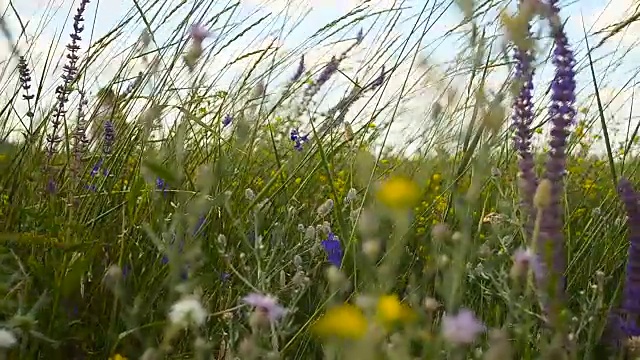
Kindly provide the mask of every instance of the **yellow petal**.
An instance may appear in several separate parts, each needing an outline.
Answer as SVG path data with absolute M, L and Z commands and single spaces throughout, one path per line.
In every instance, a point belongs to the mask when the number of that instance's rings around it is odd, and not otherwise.
M 350 304 L 344 304 L 328 310 L 323 317 L 318 320 L 312 327 L 313 332 L 322 337 L 335 337 L 354 340 L 359 339 L 365 335 L 368 325 L 367 320 L 360 309 Z

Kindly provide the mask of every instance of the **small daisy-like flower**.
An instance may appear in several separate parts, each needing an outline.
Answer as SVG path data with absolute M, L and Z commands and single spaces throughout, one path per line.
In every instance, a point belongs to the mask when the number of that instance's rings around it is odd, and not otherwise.
M 277 299 L 271 296 L 257 293 L 250 293 L 242 299 L 243 302 L 256 308 L 256 310 L 262 311 L 268 317 L 271 322 L 276 321 L 283 317 L 287 313 L 287 309 L 283 307 L 278 303 Z
M 5 349 L 13 347 L 17 342 L 17 340 L 13 332 L 7 329 L 3 328 L 1 329 L 0 330 L 0 348 L 5 348 Z
M 312 327 L 313 332 L 322 337 L 333 337 L 356 340 L 362 338 L 366 333 L 368 326 L 367 320 L 362 311 L 356 306 L 349 304 L 344 304 L 330 309 Z
M 456 344 L 469 344 L 473 343 L 479 334 L 485 331 L 485 327 L 475 316 L 473 312 L 467 309 L 462 309 L 455 315 L 445 315 L 442 320 L 442 334 L 447 341 Z
M 207 318 L 207 312 L 199 301 L 194 298 L 185 298 L 173 304 L 169 313 L 169 319 L 173 324 L 185 327 L 191 324 L 196 326 L 200 326 L 204 324 Z

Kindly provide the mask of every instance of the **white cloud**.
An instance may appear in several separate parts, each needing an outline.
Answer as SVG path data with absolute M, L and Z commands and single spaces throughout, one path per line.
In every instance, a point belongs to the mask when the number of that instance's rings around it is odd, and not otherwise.
M 592 28 L 597 31 L 606 29 L 610 30 L 609 26 L 617 24 L 625 20 L 638 11 L 640 11 L 637 1 L 633 0 L 611 0 L 601 7 L 596 9 L 589 15 L 585 19 L 586 28 Z M 608 41 L 619 41 L 628 46 L 636 46 L 638 43 L 638 37 L 635 35 L 640 32 L 640 22 L 636 22 L 629 25 L 626 30 L 622 31 Z
M 325 10 L 329 9 L 338 13 L 342 13 L 359 6 L 365 6 L 374 9 L 386 9 L 394 6 L 398 6 L 401 2 L 393 0 L 308 0 L 246 0 L 247 3 L 262 7 L 265 7 L 275 12 L 288 11 L 292 11 L 295 13 L 303 12 L 312 9 Z M 409 1 L 404 4 L 411 2 Z

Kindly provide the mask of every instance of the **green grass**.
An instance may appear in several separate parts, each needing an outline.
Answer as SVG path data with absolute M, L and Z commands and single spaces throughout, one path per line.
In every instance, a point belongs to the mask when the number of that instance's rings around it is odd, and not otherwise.
M 625 140 L 615 145 L 600 92 L 590 53 L 582 72 L 591 72 L 597 101 L 584 111 L 570 138 L 564 205 L 564 233 L 568 255 L 568 300 L 559 322 L 548 327 L 543 320 L 537 290 L 522 279 L 511 278 L 513 252 L 531 242 L 525 238 L 517 182 L 517 159 L 511 145 L 509 80 L 495 89 L 494 71 L 509 69 L 482 19 L 483 7 L 498 10 L 503 3 L 491 1 L 469 15 L 472 31 L 463 26 L 443 36 L 463 35 L 467 40 L 451 68 L 440 73 L 426 61 L 416 61 L 425 51 L 414 38 L 395 34 L 402 10 L 361 8 L 321 27 L 291 51 L 253 44 L 223 64 L 219 54 L 246 40 L 246 33 L 284 31 L 282 13 L 243 17 L 236 2 L 215 13 L 206 2 L 195 1 L 192 8 L 134 3 L 127 19 L 99 40 L 89 34 L 90 25 L 98 19 L 93 2 L 87 5 L 85 40 L 79 53 L 78 76 L 70 81 L 71 100 L 57 131 L 61 139 L 54 155 L 48 159 L 45 147 L 55 118 L 52 84 L 61 84 L 54 53 L 36 62 L 29 51 L 17 53 L 5 65 L 4 103 L 0 108 L 4 141 L 0 145 L 0 309 L 2 325 L 16 336 L 18 344 L 0 353 L 12 359 L 106 359 L 118 353 L 130 359 L 233 359 L 387 358 L 391 359 L 536 358 L 605 359 L 601 336 L 610 309 L 618 306 L 628 246 L 626 220 L 614 186 L 621 175 L 638 184 L 636 149 L 637 129 L 629 118 Z M 364 32 L 381 46 L 359 52 L 370 72 L 343 66 L 332 78 L 348 79 L 346 91 L 330 81 L 318 92 L 313 91 L 323 67 L 307 69 L 299 80 L 291 82 L 299 54 L 327 43 L 339 32 L 347 49 L 361 25 L 374 21 L 377 32 Z M 360 342 L 341 342 L 314 336 L 310 327 L 326 311 L 346 301 L 360 304 L 372 326 Z M 406 131 L 407 144 L 389 145 L 409 97 L 422 85 L 411 76 L 421 66 L 427 83 L 436 84 L 442 97 Z M 451 346 L 441 332 L 441 316 L 469 307 L 488 329 L 472 346 Z M 367 304 L 383 294 L 396 294 L 416 313 L 416 320 L 383 331 Z M 393 176 L 409 177 L 421 190 L 413 208 L 393 212 L 376 196 L 385 180 Z M 254 292 L 274 295 L 290 312 L 267 329 L 259 327 L 261 313 L 243 304 L 241 298 Z M 172 305 L 187 297 L 196 297 L 208 314 L 205 323 L 185 330 L 168 320 Z M 184 56 L 193 44 L 182 35 L 200 20 L 216 32 L 192 71 L 185 66 Z M 331 272 L 321 244 L 331 232 L 340 239 L 345 252 L 341 272 Z M 428 5 L 409 18 L 415 34 L 427 35 L 432 21 L 445 7 Z M 116 56 L 110 47 L 130 37 L 125 33 L 132 22 L 143 24 L 150 33 Z M 25 56 L 34 77 L 26 102 L 15 68 L 19 56 Z M 90 94 L 106 55 L 117 69 L 95 97 Z M 296 127 L 310 136 L 302 151 L 295 150 L 289 132 Z M 78 120 L 87 131 L 90 143 L 76 158 Z M 602 140 L 593 123 L 599 122 L 607 149 L 603 156 L 593 155 L 591 143 Z M 385 82 L 374 90 L 369 85 L 381 71 L 374 61 L 385 58 Z M 115 142 L 105 155 L 105 121 L 115 127 Z M 470 85 L 460 91 L 449 79 L 462 73 Z M 440 238 L 431 231 L 445 222 L 452 232 Z M 547 152 L 542 146 L 535 151 L 539 171 Z M 22 38 L 7 27 L 9 47 Z M 345 56 L 347 63 L 363 45 L 356 44 Z M 91 101 L 78 111 L 80 91 Z M 234 116 L 228 127 L 221 124 L 227 113 Z M 157 30 L 169 20 L 178 28 Z M 409 141 L 416 150 L 409 156 L 404 150 Z M 342 122 L 353 117 L 357 120 L 347 128 Z M 319 211 L 330 198 L 334 207 Z M 228 87 L 221 78 L 235 75 Z

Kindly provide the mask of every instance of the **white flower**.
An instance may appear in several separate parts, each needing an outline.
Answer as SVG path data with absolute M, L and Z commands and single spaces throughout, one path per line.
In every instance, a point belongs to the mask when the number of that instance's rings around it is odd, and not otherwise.
M 345 203 L 349 204 L 357 198 L 357 191 L 355 188 L 351 188 L 348 192 L 345 198 Z
M 173 304 L 168 315 L 171 323 L 185 327 L 191 324 L 198 326 L 203 325 L 207 318 L 207 312 L 199 301 L 193 298 L 185 298 Z
M 13 332 L 7 329 L 2 328 L 1 330 L 0 328 L 0 348 L 10 348 L 14 346 L 17 342 L 17 340 Z

